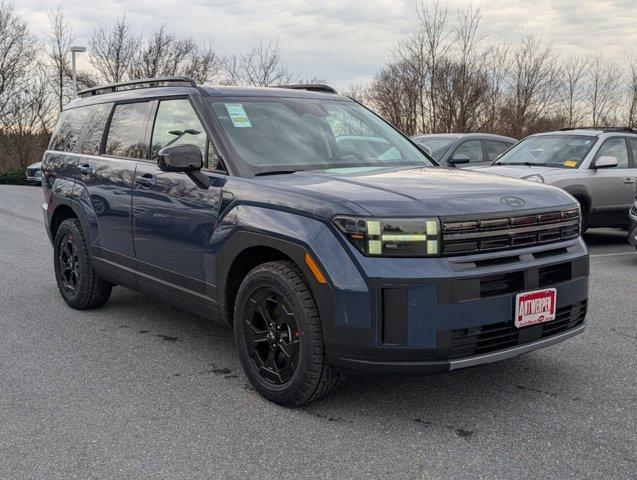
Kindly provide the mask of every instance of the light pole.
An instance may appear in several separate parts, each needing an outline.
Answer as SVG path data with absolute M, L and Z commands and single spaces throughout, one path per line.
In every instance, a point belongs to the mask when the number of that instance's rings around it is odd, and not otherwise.
M 71 46 L 70 50 L 72 59 L 72 79 L 73 97 L 77 97 L 77 90 L 76 69 L 76 65 L 75 56 L 76 52 L 79 53 L 86 51 L 86 47 L 82 46 Z

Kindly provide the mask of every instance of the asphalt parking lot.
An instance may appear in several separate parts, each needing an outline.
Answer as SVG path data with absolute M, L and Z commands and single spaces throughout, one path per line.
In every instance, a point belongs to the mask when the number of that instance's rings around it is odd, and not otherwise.
M 230 330 L 118 287 L 102 309 L 80 312 L 69 309 L 58 294 L 53 275 L 51 247 L 44 231 L 40 207 L 42 194 L 39 188 L 0 186 L 0 478 L 63 478 L 408 478 L 634 478 L 637 470 L 637 251 L 625 242 L 625 231 L 599 230 L 586 234 L 591 253 L 591 291 L 587 331 L 570 341 L 508 361 L 449 374 L 424 377 L 348 378 L 332 396 L 300 409 L 286 409 L 265 401 L 250 387 L 241 369 Z

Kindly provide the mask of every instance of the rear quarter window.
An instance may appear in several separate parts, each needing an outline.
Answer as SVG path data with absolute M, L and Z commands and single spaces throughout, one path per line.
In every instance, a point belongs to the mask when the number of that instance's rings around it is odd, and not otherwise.
M 80 108 L 69 109 L 62 112 L 55 132 L 50 143 L 49 149 L 52 150 L 64 152 L 79 153 L 81 150 L 81 138 L 84 125 L 91 112 L 90 107 L 78 107 Z

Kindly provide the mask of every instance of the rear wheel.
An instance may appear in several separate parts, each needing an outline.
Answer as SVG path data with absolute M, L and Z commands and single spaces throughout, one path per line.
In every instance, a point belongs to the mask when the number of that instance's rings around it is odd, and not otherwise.
M 85 309 L 94 308 L 102 305 L 108 301 L 113 285 L 97 276 L 94 271 L 86 240 L 79 221 L 75 217 L 63 221 L 57 230 L 54 241 L 54 267 L 58 288 L 65 302 L 71 307 L 77 309 Z
M 264 263 L 249 272 L 240 287 L 236 298 L 234 316 L 234 333 L 244 371 L 255 389 L 266 398 L 276 403 L 289 406 L 303 405 L 331 392 L 338 382 L 339 375 L 326 361 L 320 320 L 314 299 L 302 274 L 292 262 L 286 261 Z

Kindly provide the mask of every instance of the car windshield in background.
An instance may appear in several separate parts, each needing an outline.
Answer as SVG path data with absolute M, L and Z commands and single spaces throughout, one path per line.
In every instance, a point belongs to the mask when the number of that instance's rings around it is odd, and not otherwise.
M 456 140 L 450 139 L 445 139 L 425 138 L 421 139 L 415 138 L 414 141 L 418 144 L 429 149 L 434 160 L 439 161 L 442 157 L 446 151 Z
M 561 135 L 546 135 L 542 136 L 535 136 L 526 138 L 510 149 L 494 162 L 495 165 L 522 165 L 541 166 L 561 168 L 577 168 L 596 141 L 596 137 L 589 136 Z
M 393 128 L 378 117 L 356 103 L 343 101 L 303 98 L 278 98 L 238 97 L 211 100 L 212 108 L 223 129 L 241 160 L 247 163 L 256 174 L 263 174 L 303 170 L 357 167 L 405 167 L 410 166 L 417 167 L 433 165 L 420 150 Z

